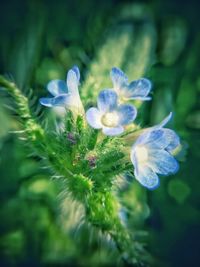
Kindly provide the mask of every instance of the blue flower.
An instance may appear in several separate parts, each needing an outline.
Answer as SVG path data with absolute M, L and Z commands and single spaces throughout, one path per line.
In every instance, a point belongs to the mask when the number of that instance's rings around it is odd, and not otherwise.
M 79 94 L 78 88 L 80 77 L 79 67 L 75 66 L 73 68 L 69 70 L 67 74 L 67 78 L 66 82 L 62 80 L 53 80 L 48 83 L 47 88 L 48 92 L 54 97 L 48 98 L 40 98 L 40 103 L 45 106 L 50 107 L 54 107 L 59 106 L 64 107 L 69 109 L 73 109 L 77 111 L 83 110 L 83 108 L 81 100 Z
M 170 119 L 172 115 L 171 112 L 159 125 L 152 127 L 146 130 L 138 137 L 131 150 L 131 160 L 134 166 L 134 173 L 135 177 L 141 184 L 149 189 L 156 189 L 159 185 L 159 181 L 158 174 L 163 175 L 168 175 L 176 173 L 178 171 L 179 167 L 177 160 L 173 156 L 173 151 L 180 145 L 180 141 L 178 136 L 172 129 L 163 128 Z
M 133 100 L 136 99 L 144 101 L 145 100 L 150 100 L 152 99 L 148 95 L 152 87 L 151 83 L 148 79 L 144 78 L 139 79 L 128 83 L 128 78 L 123 71 L 118 68 L 114 67 L 111 71 L 110 75 L 113 83 L 113 88 L 117 93 L 121 101 Z
M 131 123 L 136 117 L 137 112 L 135 107 L 131 105 L 125 104 L 127 105 L 118 105 L 118 97 L 115 91 L 108 89 L 101 91 L 98 96 L 97 104 L 98 108 L 93 108 L 95 107 L 90 108 L 86 113 L 86 118 L 90 126 L 96 129 L 101 129 L 102 127 L 102 130 L 105 135 L 112 136 L 118 135 L 124 132 L 124 126 Z

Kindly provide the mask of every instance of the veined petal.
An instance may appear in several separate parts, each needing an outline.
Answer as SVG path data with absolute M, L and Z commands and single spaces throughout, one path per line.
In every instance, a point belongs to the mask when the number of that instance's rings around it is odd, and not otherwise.
M 157 149 L 153 151 L 149 151 L 150 156 L 149 154 L 148 164 L 150 168 L 152 168 L 153 171 L 159 174 L 166 175 L 173 174 L 177 172 L 179 168 L 179 165 L 175 158 L 168 153 L 168 152 L 164 150 L 159 150 Z
M 154 149 L 156 148 L 163 149 L 167 147 L 169 145 L 170 141 L 165 134 L 164 129 L 160 128 L 162 129 L 158 129 L 152 130 L 147 133 L 147 137 L 145 141 L 145 143 L 148 147 L 150 149 Z
M 80 72 L 78 66 L 77 67 L 76 65 L 72 67 L 72 69 L 76 74 L 78 82 L 80 79 Z
M 164 131 L 164 135 L 165 139 L 169 140 L 168 141 L 168 144 L 166 148 L 165 149 L 170 152 L 171 151 L 172 151 L 177 148 L 180 144 L 180 140 L 179 136 L 175 133 L 176 132 L 170 129 L 164 128 L 162 130 Z
M 88 122 L 90 126 L 96 129 L 98 129 L 102 128 L 101 118 L 101 114 L 99 110 L 96 108 L 93 107 L 91 108 L 88 110 L 87 109 L 86 116 L 87 122 Z
M 40 104 L 48 107 L 52 107 L 53 106 L 52 103 L 53 98 L 40 98 L 39 100 Z
M 106 90 L 101 91 L 98 96 L 97 103 L 98 107 L 101 112 L 106 112 L 111 111 L 115 109 L 117 105 L 117 99 L 118 99 L 117 95 L 115 91 L 108 89 L 104 89 Z
M 146 78 L 142 78 L 135 81 L 132 81 L 126 89 L 125 94 L 126 92 L 126 97 L 132 99 L 146 100 L 150 100 L 151 98 L 146 96 L 149 94 L 149 93 L 152 87 L 152 86 L 151 82 L 147 79 Z
M 75 95 L 75 94 L 79 94 L 78 90 L 79 78 L 78 80 L 77 75 L 76 71 L 75 71 L 72 69 L 70 69 L 67 74 L 67 85 L 69 92 Z
M 167 146 L 169 144 L 162 143 L 165 142 L 165 139 L 163 138 L 164 134 L 162 130 L 163 129 L 156 129 L 150 128 L 145 130 L 139 135 L 139 136 L 136 140 L 133 146 L 133 148 L 137 146 L 138 145 L 144 145 L 151 149 L 152 148 L 162 148 Z
M 159 185 L 159 179 L 156 173 L 150 168 L 146 165 L 139 165 L 138 172 L 134 171 L 135 178 L 145 187 L 151 190 L 156 189 Z
M 70 95 L 68 94 L 65 94 L 57 96 L 52 99 L 52 106 L 64 106 L 66 107 L 68 103 L 67 103 L 69 100 Z
M 128 79 L 126 75 L 125 75 L 123 71 L 118 68 L 114 67 L 111 71 L 110 74 L 113 84 L 114 89 L 117 90 L 121 89 L 123 87 L 128 83 Z
M 122 125 L 126 125 L 130 123 L 135 120 L 137 113 L 137 112 L 136 108 L 132 105 L 124 104 L 126 105 L 120 105 L 117 110 L 119 117 L 119 124 Z
M 103 133 L 106 135 L 110 136 L 114 136 L 119 135 L 124 132 L 124 128 L 121 126 L 114 127 L 112 128 L 103 126 Z
M 148 130 L 144 131 L 144 133 L 140 135 L 136 141 L 136 144 L 146 144 L 144 145 L 148 147 L 148 149 L 167 149 L 169 146 L 169 151 L 175 149 L 179 144 L 179 138 L 174 131 L 170 130 L 171 129 L 159 128 L 151 128 Z
M 62 80 L 54 80 L 50 81 L 47 85 L 47 89 L 53 96 L 57 96 L 61 94 L 66 94 L 68 92 L 66 83 Z

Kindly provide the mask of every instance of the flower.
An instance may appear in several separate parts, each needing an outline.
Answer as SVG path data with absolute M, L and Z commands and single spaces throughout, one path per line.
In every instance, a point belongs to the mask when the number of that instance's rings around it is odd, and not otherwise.
M 156 189 L 159 185 L 159 179 L 157 174 L 164 175 L 168 175 L 176 173 L 178 171 L 179 167 L 177 160 L 173 156 L 173 151 L 180 145 L 180 141 L 178 135 L 172 130 L 167 128 L 163 128 L 171 118 L 172 114 L 171 112 L 159 125 L 150 128 L 146 130 L 138 137 L 131 150 L 131 160 L 134 166 L 134 173 L 135 177 L 141 184 L 149 189 Z
M 124 126 L 132 122 L 136 117 L 137 112 L 135 107 L 131 105 L 125 104 L 127 105 L 118 105 L 117 100 L 118 102 L 118 97 L 115 91 L 114 91 L 110 89 L 105 89 L 99 93 L 97 103 L 98 108 L 93 107 L 89 109 L 86 113 L 86 118 L 90 126 L 96 129 L 101 129 L 102 127 L 102 130 L 105 135 L 112 136 L 118 135 L 125 131 L 123 126 Z
M 133 100 L 136 99 L 144 101 L 145 100 L 150 100 L 152 99 L 148 95 L 152 87 L 151 83 L 148 79 L 144 78 L 139 79 L 128 83 L 128 78 L 123 71 L 118 68 L 114 67 L 111 71 L 110 74 L 113 84 L 113 88 L 117 93 L 121 101 Z
M 73 68 L 69 70 L 67 74 L 67 78 L 66 82 L 62 80 L 53 80 L 49 82 L 47 86 L 47 90 L 54 96 L 50 98 L 40 98 L 40 103 L 45 106 L 50 107 L 56 107 L 58 106 L 67 108 L 73 110 L 77 112 L 83 111 L 83 108 L 78 89 L 78 88 L 80 77 L 79 67 L 75 66 Z

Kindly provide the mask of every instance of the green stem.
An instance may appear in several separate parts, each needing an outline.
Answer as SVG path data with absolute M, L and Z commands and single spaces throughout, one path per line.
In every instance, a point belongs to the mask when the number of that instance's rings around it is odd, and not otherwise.
M 43 142 L 44 136 L 44 131 L 41 127 L 35 120 L 31 114 L 31 112 L 29 106 L 28 98 L 24 96 L 20 90 L 16 85 L 16 84 L 12 82 L 7 80 L 7 79 L 0 75 L 0 86 L 6 88 L 9 93 L 11 94 L 15 101 L 17 105 L 17 111 L 19 115 L 23 122 L 23 126 L 26 133 L 27 138 L 36 145 L 38 146 L 38 142 L 40 145 L 42 140 Z

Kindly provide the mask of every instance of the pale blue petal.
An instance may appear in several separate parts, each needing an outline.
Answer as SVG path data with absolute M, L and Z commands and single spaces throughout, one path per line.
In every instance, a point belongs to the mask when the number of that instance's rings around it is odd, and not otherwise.
M 132 149 L 134 149 L 137 145 L 144 144 L 145 144 L 146 141 L 149 135 L 150 131 L 146 130 L 144 132 L 140 134 L 134 143 Z
M 135 150 L 134 147 L 135 149 L 134 145 L 131 150 L 130 157 L 132 163 L 134 167 L 135 172 L 138 176 L 138 162 L 135 154 Z
M 148 164 L 153 170 L 155 172 L 159 174 L 166 175 L 173 174 L 177 172 L 179 168 L 179 165 L 175 158 L 168 153 L 168 152 L 164 150 L 160 150 L 156 149 L 156 150 L 147 151 L 149 152 L 149 159 Z
M 176 132 L 170 129 L 164 128 L 163 128 L 165 139 L 169 140 L 168 141 L 168 144 L 166 148 L 165 149 L 170 152 L 171 151 L 172 151 L 177 148 L 180 144 L 180 140 L 179 136 L 175 133 Z
M 159 179 L 156 173 L 150 168 L 146 165 L 142 164 L 144 165 L 139 166 L 139 169 L 137 173 L 134 169 L 134 172 L 135 178 L 145 187 L 151 190 L 156 189 L 159 185 Z
M 81 104 L 79 95 L 70 94 L 69 92 L 69 94 L 61 95 L 54 98 L 53 105 L 56 106 L 63 106 L 69 109 L 73 108 L 77 108 L 78 111 L 79 107 Z
M 111 111 L 115 109 L 116 109 L 117 105 L 117 95 L 115 91 L 108 89 L 101 91 L 98 96 L 97 103 L 98 107 L 100 111 L 105 112 Z
M 161 128 L 162 129 L 152 130 L 145 134 L 147 134 L 147 136 L 145 140 L 145 144 L 151 149 L 152 147 L 152 149 L 156 148 L 163 149 L 167 147 L 169 145 L 170 141 L 165 134 L 164 130 Z
M 144 101 L 149 101 L 153 98 L 149 96 L 150 97 L 141 97 L 137 96 L 139 97 L 132 97 L 134 98 L 130 97 L 130 99 L 135 100 L 133 99 L 137 100 Z
M 96 108 L 93 107 L 91 108 L 88 110 L 87 110 L 86 114 L 86 118 L 89 125 L 94 128 L 97 129 L 103 128 L 102 127 L 101 118 L 101 114 L 99 110 Z
M 126 105 L 120 105 L 117 110 L 119 117 L 119 124 L 122 125 L 126 125 L 134 121 L 136 117 L 137 113 L 137 112 L 136 108 L 132 105 L 124 104 Z
M 165 149 L 169 151 L 169 152 L 173 150 L 180 145 L 180 140 L 178 136 L 173 130 L 164 128 L 159 128 L 155 130 L 152 130 L 146 133 L 146 138 L 144 142 L 150 149 L 158 148 L 161 149 Z
M 76 73 L 77 79 L 79 82 L 80 78 L 80 72 L 78 66 L 74 65 L 76 66 L 73 66 L 72 70 Z
M 39 100 L 40 104 L 48 107 L 52 107 L 53 106 L 52 103 L 53 98 L 40 98 Z
M 110 136 L 114 136 L 119 135 L 124 132 L 124 128 L 122 126 L 114 127 L 112 128 L 103 126 L 103 133 L 106 135 Z
M 76 72 L 74 70 L 70 69 L 67 74 L 67 86 L 70 93 L 74 93 L 78 94 L 78 88 L 79 80 L 78 80 Z
M 149 93 L 152 87 L 152 86 L 151 82 L 147 79 L 145 78 L 141 78 L 141 79 L 131 82 L 127 88 L 125 93 L 127 98 L 133 99 L 146 100 L 150 100 L 151 98 L 146 96 L 149 94 Z
M 149 148 L 151 149 L 158 148 L 165 148 L 169 143 L 168 141 L 166 144 L 166 141 L 164 137 L 164 134 L 163 129 L 157 129 L 153 130 L 150 128 L 149 130 L 145 130 L 136 140 L 134 144 L 133 148 L 137 146 L 137 145 L 141 145 L 143 144 Z
M 65 106 L 65 107 L 67 106 L 67 102 L 70 96 L 69 94 L 62 94 L 64 95 L 60 95 L 58 96 L 53 98 L 52 101 L 52 106 Z
M 113 67 L 110 73 L 111 78 L 113 83 L 114 89 L 118 89 L 117 90 L 122 88 L 128 83 L 128 79 L 126 75 L 125 75 L 123 71 L 122 71 L 118 68 L 114 67 L 114 69 Z
M 47 85 L 47 89 L 53 96 L 57 96 L 61 94 L 66 94 L 68 92 L 66 83 L 62 80 L 54 80 L 50 81 Z
M 171 120 L 172 116 L 172 112 L 170 112 L 168 116 L 165 118 L 164 119 L 161 123 L 153 127 L 154 128 L 159 128 L 163 127 Z

